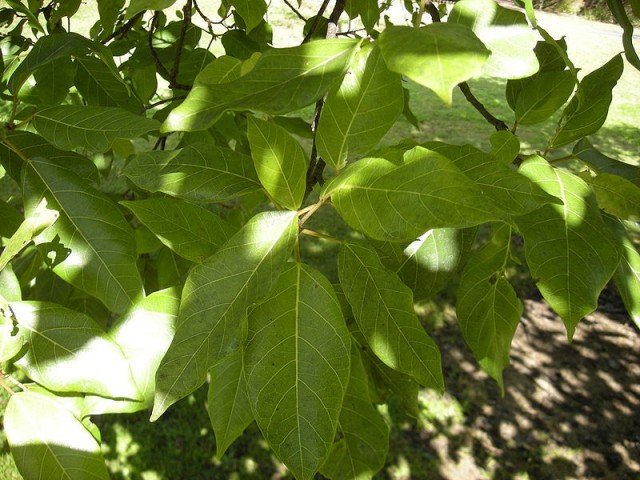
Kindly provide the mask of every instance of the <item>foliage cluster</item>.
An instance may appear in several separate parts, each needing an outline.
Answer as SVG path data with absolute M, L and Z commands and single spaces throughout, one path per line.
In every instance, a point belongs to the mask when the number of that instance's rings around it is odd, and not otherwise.
M 108 478 L 92 416 L 152 409 L 151 421 L 158 420 L 171 405 L 209 383 L 208 405 L 219 457 L 254 420 L 271 448 L 297 479 L 311 479 L 317 472 L 334 479 L 370 478 L 382 467 L 388 446 L 388 427 L 376 406 L 395 394 L 409 413 L 415 413 L 419 385 L 444 390 L 439 348 L 415 316 L 414 303 L 434 296 L 458 276 L 456 310 L 461 332 L 482 368 L 504 389 L 502 375 L 523 308 L 507 276 L 513 239 L 524 240 L 527 267 L 545 299 L 563 319 L 570 339 L 580 319 L 596 309 L 599 292 L 613 278 L 634 321 L 640 320 L 640 256 L 632 239 L 640 219 L 640 168 L 602 155 L 587 139 L 602 127 L 624 65 L 621 54 L 580 78 L 563 44 L 537 25 L 530 0 L 523 12 L 498 5 L 494 0 L 461 0 L 449 11 L 430 1 L 404 2 L 413 25 L 393 25 L 386 12 L 392 5 L 369 0 L 324 1 L 315 16 L 306 19 L 290 2 L 306 37 L 299 47 L 273 48 L 268 4 L 261 0 L 224 0 L 214 14 L 190 0 L 174 12 L 174 0 L 97 0 L 99 19 L 86 37 L 71 31 L 80 0 L 8 0 L 0 15 L 3 30 L 0 92 L 7 117 L 0 130 L 2 175 L 19 186 L 19 196 L 0 199 L 0 286 L 2 386 L 11 393 L 4 426 L 17 466 L 25 478 Z M 375 148 L 402 114 L 411 121 L 406 80 L 433 90 L 447 106 L 456 87 L 495 129 L 489 153 L 464 143 L 465 139 Z M 496 117 L 476 98 L 466 81 L 480 74 L 506 80 L 505 100 L 514 113 L 508 122 Z M 306 263 L 300 246 L 309 236 L 340 244 L 337 285 Z M 538 152 L 521 150 L 517 127 L 545 122 L 562 109 L 556 130 Z M 307 221 L 321 209 L 334 208 L 353 231 L 344 238 L 307 228 Z M 625 30 L 623 41 L 628 62 L 640 69 L 626 10 L 611 8 Z M 127 191 L 110 195 L 102 180 L 120 159 Z M 316 105 L 312 123 L 305 122 L 299 110 Z M 556 149 L 573 144 L 572 155 L 557 157 Z M 491 231 L 489 239 L 475 235 L 482 225 Z M 309 156 L 299 141 L 306 137 L 312 145 Z M 568 159 L 579 163 L 578 169 L 561 168 Z M 349 18 L 348 28 L 338 30 L 339 20 Z

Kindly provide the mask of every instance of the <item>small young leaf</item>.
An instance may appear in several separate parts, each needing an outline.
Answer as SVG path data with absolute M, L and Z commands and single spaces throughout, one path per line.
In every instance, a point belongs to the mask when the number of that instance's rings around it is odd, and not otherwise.
M 92 393 L 108 397 L 117 398 L 141 399 L 141 394 L 132 377 L 129 364 L 120 349 L 90 317 L 49 302 L 10 302 L 10 307 L 19 326 L 19 333 L 28 345 L 28 351 L 15 363 L 26 372 L 29 377 L 53 391 Z
M 220 459 L 228 448 L 242 433 L 251 423 L 254 419 L 251 409 L 243 367 L 243 350 L 239 349 L 220 361 L 210 369 L 211 382 L 209 386 L 207 408 L 216 439 L 216 458 Z
M 203 143 L 195 143 L 184 148 L 171 151 L 152 151 L 139 154 L 132 158 L 122 173 L 141 188 L 151 192 L 161 192 L 177 197 L 200 202 L 225 202 L 260 188 L 251 158 L 230 149 Z
M 346 242 L 342 245 L 338 260 L 338 272 L 345 295 L 352 308 L 357 323 L 371 349 L 386 365 L 399 371 L 410 375 L 423 385 L 443 391 L 444 385 L 442 375 L 439 349 L 423 328 L 413 310 L 413 296 L 408 287 L 403 284 L 396 274 L 383 266 L 374 249 L 363 243 Z
M 199 206 L 181 200 L 170 198 L 152 198 L 138 201 L 125 201 L 119 202 L 133 212 L 138 219 L 145 225 L 168 247 L 184 258 L 197 262 L 201 262 L 214 253 L 235 233 L 235 228 L 215 214 Z
M 290 256 L 297 230 L 297 214 L 293 212 L 265 212 L 255 216 L 215 254 L 204 262 L 192 269 L 184 286 L 176 334 L 160 365 L 156 378 L 156 391 L 152 420 L 156 420 L 172 404 L 192 392 L 204 383 L 207 372 L 215 363 L 239 348 L 242 340 L 242 326 L 247 308 L 267 294 L 276 281 L 281 267 Z
M 276 454 L 298 479 L 310 480 L 327 458 L 336 433 L 337 423 L 349 379 L 350 363 L 350 339 L 337 298 L 329 281 L 318 272 L 303 264 L 295 263 L 284 270 L 273 290 L 273 294 L 249 313 L 248 336 L 245 351 L 245 374 L 252 407 L 258 426 Z
M 268 193 L 277 203 L 286 208 L 292 210 L 298 209 L 302 203 L 306 188 L 306 173 L 309 162 L 304 151 L 298 142 L 290 136 L 287 130 L 272 123 L 261 120 L 249 116 L 247 133 L 251 149 L 251 153 L 258 177 Z
M 37 392 L 26 391 L 15 394 L 10 398 L 4 417 L 4 426 L 12 453 L 21 474 L 26 480 L 57 479 L 80 480 L 109 480 L 109 474 L 102 456 L 99 443 L 77 418 L 52 398 Z
M 389 26 L 380 36 L 379 42 L 383 57 L 389 70 L 402 74 L 414 81 L 434 91 L 447 105 L 451 105 L 453 88 L 458 84 L 480 74 L 490 52 L 468 26 L 446 23 L 435 23 L 421 28 Z

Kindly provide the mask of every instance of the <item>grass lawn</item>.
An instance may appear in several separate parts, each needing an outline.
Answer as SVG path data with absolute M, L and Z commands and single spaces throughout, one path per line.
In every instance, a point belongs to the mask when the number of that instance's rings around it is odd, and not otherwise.
M 205 407 L 207 390 L 203 388 L 174 406 L 155 424 L 148 423 L 149 411 L 131 415 L 116 415 L 93 419 L 101 429 L 105 457 L 114 479 L 177 480 L 256 478 L 260 479 L 288 477 L 282 465 L 271 454 L 254 425 L 232 446 L 222 459 L 215 458 L 215 443 Z M 460 432 L 472 427 L 467 420 L 471 412 L 477 413 L 486 408 L 469 387 L 462 395 L 435 396 L 426 390 L 420 396 L 420 419 L 409 419 L 392 401 L 385 413 L 392 426 L 391 449 L 387 465 L 379 477 L 397 479 L 455 478 L 456 467 L 462 463 L 476 461 L 479 455 L 470 444 L 461 445 L 456 451 L 458 456 L 445 459 L 424 446 L 423 438 L 433 436 L 432 448 L 439 448 L 438 443 L 463 437 Z M 383 140 L 383 144 L 393 144 L 405 139 L 412 139 L 419 142 L 437 140 L 453 143 L 468 143 L 484 149 L 489 149 L 488 137 L 494 131 L 456 90 L 452 107 L 448 108 L 429 90 L 408 81 L 407 86 L 411 93 L 411 107 L 420 123 L 419 130 L 402 118 Z M 606 155 L 640 165 L 640 73 L 626 64 L 624 74 L 614 95 L 614 101 L 605 127 L 591 139 Z M 540 13 L 538 22 L 556 37 L 566 34 L 570 56 L 581 71 L 586 73 L 600 66 L 621 50 L 620 28 L 559 15 Z M 473 91 L 492 113 L 510 124 L 513 116 L 504 99 L 505 82 L 480 77 L 469 82 Z M 335 280 L 335 247 L 317 239 L 305 239 L 302 246 L 305 259 Z M 544 150 L 547 139 L 554 130 L 557 116 L 539 126 L 525 127 L 518 130 L 525 152 Z M 445 298 L 421 306 L 421 315 L 429 326 L 439 331 L 451 324 L 452 311 Z M 328 207 L 312 218 L 308 227 L 319 230 L 329 230 L 338 237 L 347 236 L 347 229 Z M 495 472 L 500 471 L 500 460 L 490 452 L 484 452 L 485 459 L 474 471 L 486 478 L 537 478 L 517 468 L 507 477 L 496 476 Z M 9 453 L 4 434 L 0 433 L 0 480 L 20 479 Z M 286 31 L 276 38 L 276 46 L 296 42 L 299 34 Z M 4 200 L 15 187 L 7 178 L 0 180 L 0 195 Z M 85 6 L 85 20 L 78 30 L 86 30 L 94 13 Z M 288 13 L 273 13 L 271 20 L 287 23 Z M 4 411 L 7 394 L 0 391 L 0 412 Z M 436 336 L 436 340 L 446 351 L 448 339 Z M 567 452 L 557 455 L 577 455 L 567 447 Z M 470 363 L 466 368 L 477 371 L 477 367 Z

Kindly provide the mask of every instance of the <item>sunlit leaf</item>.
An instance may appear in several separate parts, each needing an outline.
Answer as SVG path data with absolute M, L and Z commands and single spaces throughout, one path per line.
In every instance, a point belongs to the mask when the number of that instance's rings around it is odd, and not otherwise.
M 243 319 L 249 306 L 267 294 L 277 279 L 281 267 L 290 256 L 297 230 L 297 214 L 293 212 L 266 212 L 255 216 L 214 255 L 191 270 L 183 291 L 176 334 L 160 365 L 156 378 L 156 392 L 152 420 L 157 419 L 169 406 L 190 393 L 204 383 L 208 369 L 241 345 Z
M 248 337 L 245 352 L 245 373 L 252 407 L 258 426 L 278 457 L 298 479 L 311 479 L 327 457 L 335 436 L 338 420 L 349 378 L 350 362 L 350 337 L 332 286 L 320 273 L 303 264 L 295 263 L 283 272 L 269 297 L 250 312 Z
M 145 10 L 162 10 L 166 9 L 170 7 L 174 4 L 176 0 L 131 0 L 129 4 L 125 13 L 125 19 L 130 19 L 137 14 Z
M 576 156 L 582 161 L 586 163 L 593 170 L 598 173 L 604 173 L 613 175 L 617 175 L 626 179 L 640 187 L 640 167 L 614 159 L 603 154 L 599 151 L 590 143 L 588 139 L 584 138 L 575 144 L 572 154 Z
M 517 136 L 516 136 L 511 132 L 507 130 L 501 130 L 503 131 L 498 131 L 491 135 L 490 139 L 491 147 L 491 156 L 497 161 L 508 165 L 512 163 L 520 152 L 520 142 Z
M 619 176 L 606 173 L 601 173 L 594 178 L 591 183 L 595 191 L 598 204 L 604 211 L 621 219 L 636 222 L 640 222 L 640 188 L 628 180 Z
M 264 0 L 229 0 L 229 2 L 236 10 L 245 23 L 246 28 L 246 32 L 250 32 L 254 28 L 261 22 L 267 10 L 267 5 Z

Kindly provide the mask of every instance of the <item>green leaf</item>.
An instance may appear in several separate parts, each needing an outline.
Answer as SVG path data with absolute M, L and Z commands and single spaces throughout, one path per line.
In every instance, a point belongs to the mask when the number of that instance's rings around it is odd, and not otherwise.
M 2 363 L 10 361 L 14 358 L 22 351 L 25 344 L 25 340 L 18 332 L 11 317 L 11 313 L 7 306 L 6 301 L 14 301 L 14 295 L 11 291 L 14 287 L 7 285 L 9 283 L 17 284 L 17 279 L 10 267 L 0 271 L 0 362 Z M 17 301 L 20 301 L 19 294 Z M 20 292 L 18 284 L 18 294 Z
M 59 213 L 55 210 L 47 209 L 47 202 L 44 198 L 33 211 L 28 215 L 14 234 L 6 243 L 0 257 L 0 271 L 4 269 L 11 259 L 20 253 L 24 247 L 34 239 L 38 235 L 53 224 L 59 218 Z
M 90 317 L 49 302 L 10 302 L 10 307 L 19 326 L 19 333 L 29 346 L 28 350 L 16 363 L 30 378 L 51 390 L 62 392 L 82 392 L 117 398 L 140 399 L 140 393 L 132 377 L 129 364 L 122 351 Z
M 535 182 L 547 192 L 561 199 L 564 205 L 547 205 L 533 212 L 515 219 L 518 227 L 525 240 L 525 254 L 532 277 L 536 279 L 538 288 L 546 300 L 564 321 L 569 339 L 573 337 L 576 325 L 584 317 L 596 309 L 599 294 L 614 273 L 620 258 L 619 252 L 608 229 L 603 222 L 592 190 L 583 180 L 566 170 L 556 169 L 540 157 L 532 157 L 521 164 L 520 172 Z
M 132 157 L 122 173 L 140 187 L 151 192 L 161 192 L 177 197 L 202 202 L 225 202 L 260 188 L 251 158 L 230 149 L 203 143 L 197 143 L 178 150 L 145 152 Z
M 369 389 L 368 378 L 359 352 L 356 346 L 352 344 L 351 355 L 351 373 L 347 390 L 339 419 L 339 429 L 343 436 L 343 441 L 334 444 L 330 454 L 321 470 L 323 475 L 333 480 L 346 480 L 371 478 L 385 465 L 385 459 L 389 446 L 389 428 L 380 414 L 372 404 Z
M 245 22 L 246 32 L 250 32 L 254 28 L 261 22 L 267 10 L 267 5 L 264 0 L 227 0 L 235 9 Z
M 422 28 L 400 27 L 393 26 L 386 28 L 379 38 L 379 42 L 383 57 L 389 70 L 402 74 L 414 81 L 434 91 L 447 105 L 451 105 L 453 88 L 458 84 L 480 74 L 489 56 L 490 52 L 468 26 L 445 23 L 435 23 Z
M 458 288 L 456 305 L 457 317 L 464 339 L 471 348 L 477 361 L 490 376 L 495 379 L 504 394 L 504 387 L 502 371 L 509 365 L 509 354 L 512 340 L 520 320 L 523 310 L 522 305 L 512 287 L 503 274 L 510 254 L 511 229 L 508 225 L 496 225 L 490 242 L 471 256 L 462 274 L 460 284 Z
M 350 339 L 337 298 L 329 281 L 318 272 L 303 264 L 295 263 L 284 270 L 273 290 L 272 295 L 250 312 L 248 336 L 245 352 L 245 374 L 252 407 L 258 426 L 278 457 L 298 479 L 311 479 L 328 456 L 336 431 L 338 420 L 349 378 L 350 364 Z
M 413 240 L 429 229 L 445 227 L 464 228 L 500 218 L 504 215 L 492 202 L 482 190 L 448 159 L 439 154 L 417 146 L 405 154 L 403 164 L 397 165 L 380 157 L 360 160 L 347 168 L 326 187 L 322 194 L 331 196 L 332 204 L 349 225 L 374 239 L 396 241 Z
M 7 265 L 4 269 L 0 271 L 0 308 L 3 301 L 18 301 L 22 300 L 22 295 L 20 283 L 11 265 Z
M 412 376 L 423 385 L 440 390 L 444 389 L 441 367 L 440 353 L 436 345 L 423 328 L 413 310 L 413 297 L 410 290 L 394 272 L 384 267 L 373 248 L 363 243 L 344 242 L 341 247 L 338 260 L 338 273 L 345 295 L 351 306 L 357 323 L 372 351 L 389 367 Z
M 97 0 L 97 4 L 101 27 L 103 29 L 101 37 L 105 37 L 112 33 L 121 10 L 125 4 L 125 0 Z
M 71 284 L 104 302 L 114 312 L 123 313 L 142 292 L 142 282 L 136 266 L 135 242 L 133 232 L 117 206 L 110 198 L 91 187 L 82 179 L 71 172 L 45 159 L 35 158 L 26 162 L 23 183 L 26 215 L 32 215 L 40 198 L 46 198 L 50 209 L 57 210 L 60 216 L 55 224 L 38 237 L 38 243 L 53 242 L 57 236 L 67 251 L 49 252 L 56 257 L 51 259 L 54 272 Z
M 484 66 L 484 73 L 496 77 L 509 79 L 526 77 L 537 72 L 539 65 L 533 50 L 537 42 L 537 33 L 529 27 L 524 13 L 498 5 L 494 0 L 463 0 L 456 3 L 449 14 L 447 22 L 467 26 L 475 33 L 492 53 Z
M 243 62 L 236 58 L 226 55 L 217 58 L 205 66 L 197 76 L 194 81 L 194 87 L 204 87 L 233 81 L 242 76 Z
M 214 87 L 196 84 L 182 104 L 172 111 L 162 127 L 162 132 L 204 130 L 210 126 L 227 110 L 241 110 L 252 109 L 271 114 L 280 114 L 289 112 L 311 104 L 323 96 L 331 85 L 343 76 L 360 42 L 348 39 L 332 39 L 310 42 L 296 47 L 281 49 L 271 49 L 261 55 L 254 67 L 250 72 L 234 81 L 218 84 Z
M 597 202 L 602 210 L 621 219 L 636 222 L 640 222 L 640 188 L 625 178 L 615 175 L 605 173 L 601 173 L 590 182 L 595 191 Z
M 325 162 L 337 169 L 344 167 L 348 156 L 368 151 L 381 139 L 397 120 L 404 108 L 404 95 L 400 75 L 389 71 L 384 62 L 379 50 L 375 44 L 366 44 L 356 55 L 350 69 L 339 88 L 331 91 L 326 98 L 318 126 L 316 141 L 319 154 Z
M 3 200 L 0 200 L 0 218 L 2 218 L 2 222 L 0 222 L 0 237 L 10 238 L 18 230 L 23 220 L 22 215 L 12 206 Z
M 520 142 L 517 136 L 516 136 L 511 132 L 507 130 L 501 130 L 503 131 L 498 131 L 491 135 L 490 139 L 491 147 L 491 157 L 499 163 L 508 165 L 512 164 L 520 152 Z
M 170 347 L 162 361 L 156 377 L 157 388 L 152 419 L 157 419 L 169 406 L 190 393 L 204 383 L 208 369 L 241 346 L 242 326 L 247 308 L 267 294 L 276 281 L 281 267 L 290 256 L 297 230 L 297 214 L 293 212 L 265 212 L 255 216 L 214 255 L 191 270 L 183 291 L 178 324 L 176 334 Z
M 556 148 L 594 133 L 599 130 L 605 122 L 612 99 L 612 89 L 617 83 L 623 71 L 623 60 L 619 53 L 603 66 L 585 76 L 579 84 L 578 89 L 563 112 L 557 131 L 549 144 L 549 148 Z
M 215 214 L 199 206 L 175 199 L 169 198 L 153 198 L 139 201 L 125 201 L 119 202 L 133 212 L 138 219 L 146 226 L 168 247 L 184 258 L 197 262 L 201 262 L 214 253 L 235 233 L 235 228 Z
M 155 389 L 155 375 L 161 360 L 168 348 L 174 335 L 180 299 L 180 291 L 176 287 L 155 292 L 138 302 L 124 315 L 118 318 L 109 331 L 109 337 L 119 346 L 129 363 L 133 380 L 137 386 L 142 400 L 135 402 L 124 400 L 118 400 L 88 395 L 85 398 L 82 415 L 113 413 L 132 413 L 152 406 Z
M 4 417 L 4 425 L 11 451 L 19 471 L 26 480 L 58 479 L 73 480 L 108 480 L 109 476 L 98 442 L 79 420 L 52 398 L 39 393 L 26 391 L 11 396 Z
M 6 3 L 9 7 L 17 12 L 22 13 L 26 18 L 30 26 L 34 29 L 44 34 L 45 30 L 39 22 L 37 18 L 34 14 L 29 8 L 22 4 L 22 2 L 18 0 L 6 0 Z
M 120 76 L 114 75 L 110 68 L 103 62 L 98 59 L 90 57 L 78 57 L 75 62 L 77 67 L 76 71 L 75 86 L 87 104 L 94 106 L 119 107 L 137 113 L 142 112 L 142 106 L 140 102 L 131 96 L 129 89 Z
M 39 100 L 39 107 L 46 105 L 58 105 L 64 101 L 71 87 L 74 83 L 75 66 L 69 57 L 63 57 L 48 63 L 37 69 L 34 73 L 36 84 L 33 89 Z
M 588 165 L 594 171 L 601 174 L 603 173 L 620 176 L 640 187 L 640 169 L 638 166 L 625 163 L 614 159 L 603 154 L 599 151 L 590 143 L 588 139 L 584 138 L 575 144 L 572 154 L 576 156 L 582 161 Z
M 351 19 L 353 19 L 359 16 L 368 34 L 372 34 L 380 18 L 381 8 L 376 0 L 347 0 L 345 3 L 345 10 Z
M 569 98 L 575 86 L 575 80 L 572 73 L 568 70 L 543 73 L 526 82 L 517 98 L 515 109 L 516 120 L 520 125 L 533 124 L 543 122 L 552 116 Z
M 145 10 L 164 10 L 170 7 L 174 4 L 176 0 L 131 0 L 130 4 L 129 4 L 125 14 L 125 20 L 129 20 L 137 14 Z
M 62 58 L 86 56 L 90 52 L 96 53 L 108 64 L 112 71 L 117 72 L 117 68 L 108 48 L 92 41 L 76 33 L 66 32 L 46 35 L 41 37 L 31 49 L 28 54 L 13 73 L 8 82 L 9 90 L 16 96 L 24 83 L 38 68 Z
M 536 209 L 545 204 L 552 203 L 560 203 L 556 198 L 550 195 L 529 179 L 510 168 L 505 164 L 497 161 L 489 155 L 470 145 L 458 146 L 433 142 L 425 145 L 432 150 L 445 156 L 449 159 L 480 187 L 485 194 L 510 215 L 521 215 Z
M 228 448 L 254 420 L 243 370 L 243 349 L 239 349 L 223 359 L 211 368 L 210 373 L 211 380 L 208 392 L 207 408 L 210 420 L 214 430 L 216 441 L 216 458 L 220 459 Z
M 472 245 L 476 233 L 476 229 L 459 229 L 444 228 L 440 229 L 431 229 L 409 244 L 401 253 L 402 262 L 394 268 L 396 272 L 407 286 L 412 290 L 415 301 L 423 300 L 431 297 L 440 291 L 454 278 Z
M 621 261 L 613 277 L 618 290 L 629 315 L 636 325 L 640 328 L 640 254 L 636 246 L 624 227 L 622 223 L 618 220 L 605 216 L 605 221 L 611 228 L 622 250 Z
M 90 182 L 99 183 L 99 173 L 95 164 L 89 159 L 74 152 L 60 150 L 47 143 L 41 136 L 25 131 L 16 131 L 7 136 L 6 145 L 0 142 L 0 161 L 10 175 L 19 184 L 21 180 L 22 170 L 26 159 L 37 157 L 46 158 L 50 161 Z
M 268 193 L 276 202 L 287 209 L 294 210 L 300 208 L 306 189 L 306 173 L 309 162 L 304 151 L 298 142 L 288 134 L 287 130 L 272 123 L 260 120 L 252 116 L 248 120 L 248 137 L 251 148 L 251 152 L 258 177 Z
M 114 140 L 121 138 L 128 139 L 135 139 L 147 133 L 158 130 L 160 124 L 155 120 L 140 116 L 119 108 L 91 106 L 80 106 L 64 105 L 44 109 L 37 112 L 33 119 L 33 124 L 36 130 L 48 141 L 60 149 L 69 150 L 80 147 L 99 153 L 106 152 L 110 149 Z
M 634 26 L 626 11 L 624 2 L 612 0 L 607 0 L 607 4 L 610 10 L 613 14 L 617 22 L 623 29 L 623 33 L 622 37 L 625 56 L 629 63 L 639 70 L 640 70 L 640 60 L 634 46 Z M 632 3 L 632 8 L 640 8 L 637 3 L 634 6 Z

